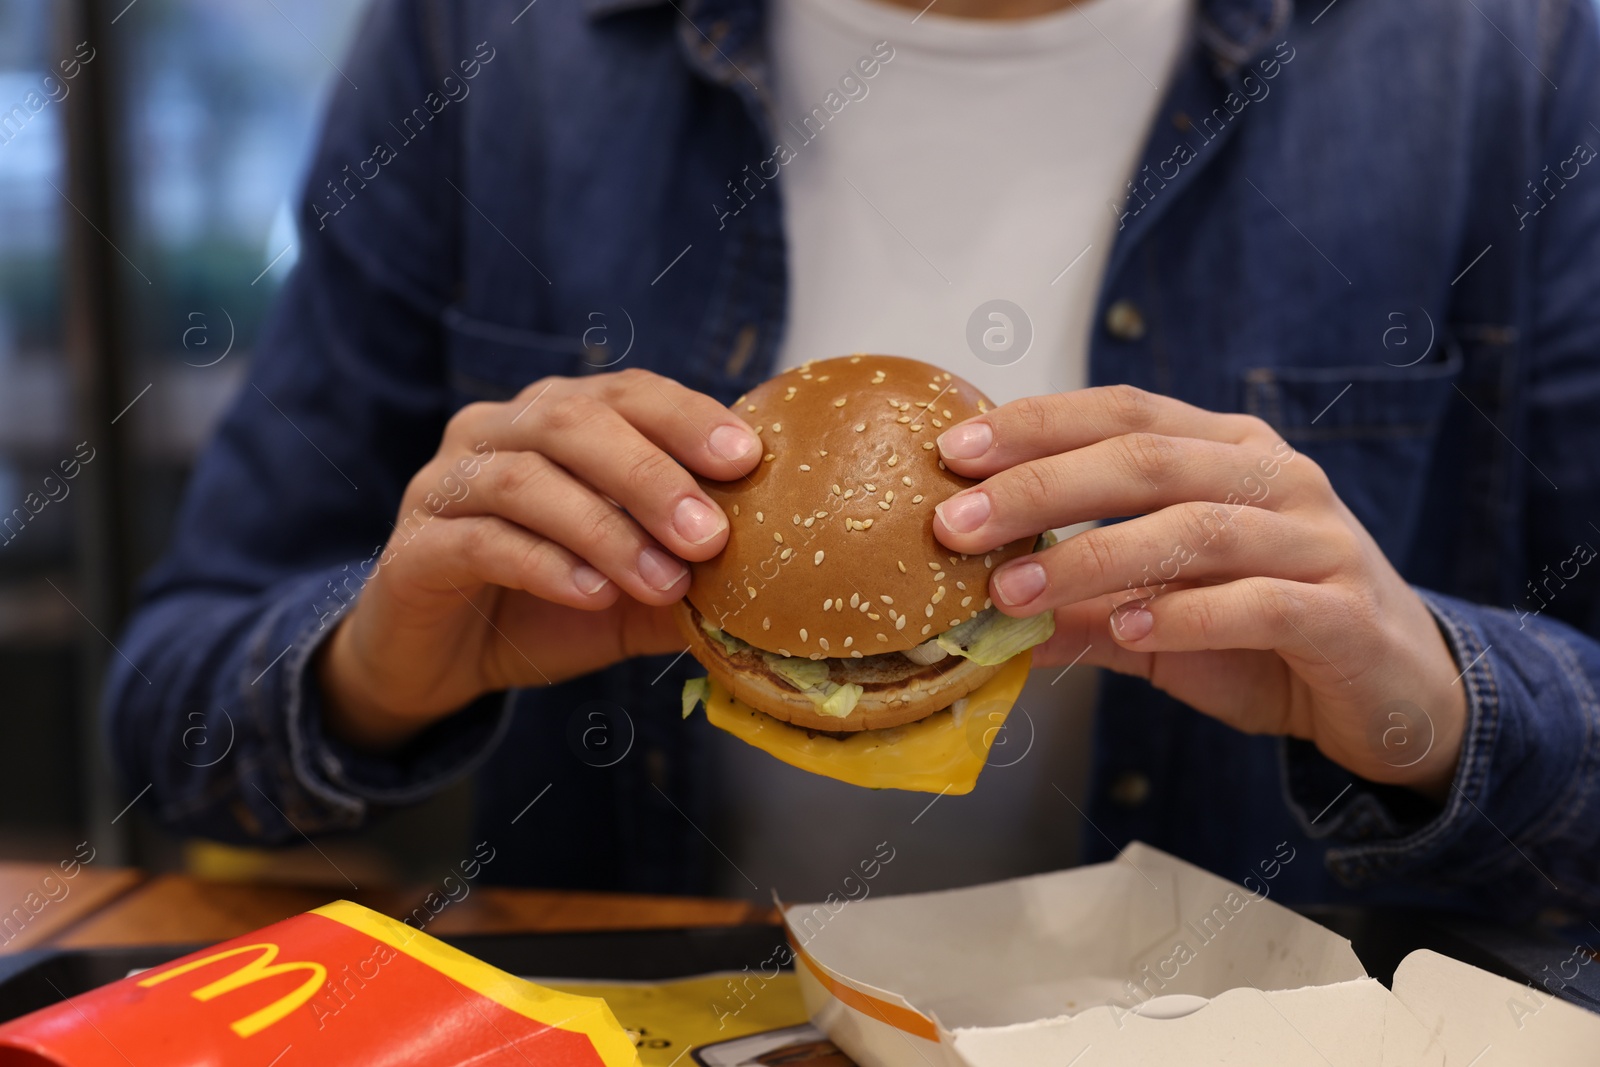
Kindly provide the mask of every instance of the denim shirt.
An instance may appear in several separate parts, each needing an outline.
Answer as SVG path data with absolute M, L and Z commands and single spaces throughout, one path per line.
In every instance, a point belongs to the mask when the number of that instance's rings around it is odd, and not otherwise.
M 1129 677 L 1107 676 L 1095 731 L 1088 859 L 1137 837 L 1239 880 L 1288 847 L 1313 859 L 1283 866 L 1276 889 L 1283 900 L 1411 900 L 1509 915 L 1600 905 L 1600 564 L 1600 397 L 1600 167 L 1587 166 L 1600 135 L 1600 46 L 1590 0 L 1350 0 L 1298 10 L 1287 0 L 1200 0 L 1193 33 L 1129 184 L 1090 342 L 1092 384 L 1125 382 L 1209 408 L 1257 413 L 1327 471 L 1337 491 L 1431 608 L 1461 670 L 1470 711 L 1456 783 L 1443 807 L 1351 776 L 1302 742 L 1240 735 Z M 300 210 L 301 256 L 256 351 L 250 379 L 199 462 L 169 552 L 147 580 L 107 686 L 106 721 L 129 792 L 149 784 L 158 819 L 175 831 L 234 841 L 287 843 L 351 828 L 474 773 L 477 832 L 501 849 L 492 876 L 541 885 L 702 891 L 713 855 L 696 830 L 723 803 L 702 724 L 679 721 L 676 688 L 693 664 L 638 660 L 550 688 L 486 696 L 383 759 L 327 736 L 309 661 L 373 564 L 409 478 L 432 455 L 449 414 L 469 401 L 506 399 L 543 376 L 592 374 L 629 340 L 626 360 L 728 401 L 770 374 L 787 311 L 780 181 L 750 176 L 772 154 L 762 7 L 756 0 L 378 1 L 367 16 L 329 109 Z M 629 737 L 629 757 L 603 767 L 577 738 L 597 709 Z M 200 736 L 235 738 L 225 758 L 195 746 Z

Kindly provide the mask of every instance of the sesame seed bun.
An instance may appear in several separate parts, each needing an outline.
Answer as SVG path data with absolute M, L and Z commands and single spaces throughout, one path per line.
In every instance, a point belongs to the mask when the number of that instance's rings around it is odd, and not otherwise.
M 974 483 L 944 468 L 934 442 L 944 429 L 995 406 L 969 383 L 926 363 L 894 356 L 854 355 L 809 363 L 783 372 L 742 397 L 733 408 L 755 430 L 764 444 L 763 460 L 748 477 L 730 482 L 700 482 L 729 518 L 728 542 L 716 558 L 692 565 L 688 604 L 712 624 L 755 648 L 788 657 L 849 662 L 910 650 L 991 606 L 987 583 L 994 567 L 1033 548 L 1031 535 L 980 557 L 953 553 L 933 537 L 933 506 Z M 863 693 L 862 722 L 927 710 L 895 721 L 913 721 L 947 705 L 978 684 L 941 686 L 933 702 L 921 691 L 930 679 L 908 671 L 920 684 L 911 700 L 892 687 Z M 815 719 L 830 731 L 869 728 L 815 713 L 808 697 L 772 676 L 773 693 L 751 704 L 788 721 Z M 711 671 L 730 671 L 719 644 L 702 650 L 704 633 L 695 621 L 687 632 L 692 651 Z M 980 670 L 960 659 L 929 666 L 966 678 L 958 663 Z M 880 674 L 891 661 L 875 660 L 872 669 Z M 895 710 L 874 709 L 879 698 Z M 753 680 L 744 688 L 764 692 Z

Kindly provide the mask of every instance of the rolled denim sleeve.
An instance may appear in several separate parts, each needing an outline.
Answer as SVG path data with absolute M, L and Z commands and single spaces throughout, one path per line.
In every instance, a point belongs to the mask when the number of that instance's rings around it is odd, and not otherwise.
M 486 696 L 425 732 L 399 751 L 379 757 L 344 746 L 326 733 L 314 668 L 317 651 L 373 569 L 408 481 L 436 449 L 452 406 L 444 369 L 441 317 L 456 284 L 454 194 L 450 188 L 459 113 L 474 102 L 453 103 L 360 186 L 344 177 L 379 144 L 397 140 L 390 121 L 413 112 L 434 91 L 433 33 L 416 0 L 379 0 L 361 25 L 309 168 L 300 215 L 299 259 L 253 349 L 249 378 L 196 465 L 166 554 L 147 578 L 109 674 L 103 708 L 114 757 L 130 796 L 148 787 L 159 820 L 177 831 L 233 841 L 278 842 L 358 826 L 378 809 L 421 799 L 482 762 L 508 724 L 507 697 Z
M 1405 790 L 1354 779 L 1302 741 L 1285 744 L 1285 782 L 1292 808 L 1308 834 L 1332 842 L 1325 861 L 1337 878 L 1354 887 L 1397 881 L 1461 894 L 1509 915 L 1529 915 L 1546 906 L 1593 907 L 1600 903 L 1600 704 L 1595 691 L 1600 674 L 1600 643 L 1564 623 L 1481 606 L 1419 589 L 1438 622 L 1460 667 L 1468 701 L 1468 720 L 1455 780 L 1441 809 Z

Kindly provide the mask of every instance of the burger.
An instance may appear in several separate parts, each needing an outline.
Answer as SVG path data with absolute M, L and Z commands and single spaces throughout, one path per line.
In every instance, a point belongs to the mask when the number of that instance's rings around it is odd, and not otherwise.
M 934 506 L 972 483 L 944 467 L 934 440 L 944 430 L 993 406 L 974 386 L 930 364 L 894 356 L 854 355 L 803 364 L 780 374 L 739 399 L 734 406 L 764 444 L 762 460 L 747 478 L 701 484 L 729 518 L 728 541 L 717 557 L 691 565 L 690 591 L 673 609 L 689 651 L 709 673 L 685 686 L 684 714 L 703 699 L 712 722 L 805 769 L 871 785 L 961 791 L 970 788 L 993 736 L 1027 677 L 1028 651 L 1053 633 L 1051 613 L 1016 619 L 997 611 L 987 593 L 993 568 L 1037 547 L 1031 536 L 978 556 L 953 553 L 933 537 Z M 979 729 L 968 728 L 975 703 L 982 705 Z

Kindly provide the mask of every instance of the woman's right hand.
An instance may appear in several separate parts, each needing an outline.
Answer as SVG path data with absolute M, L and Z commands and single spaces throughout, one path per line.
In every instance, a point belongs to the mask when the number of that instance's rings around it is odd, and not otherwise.
M 633 656 L 674 651 L 680 646 L 667 609 L 688 589 L 686 561 L 706 560 L 721 550 L 727 538 L 728 518 L 699 488 L 690 472 L 721 481 L 745 476 L 761 461 L 761 444 L 751 427 L 714 399 L 646 370 L 627 370 L 579 378 L 550 378 L 534 383 L 509 402 L 469 404 L 450 419 L 436 456 L 410 480 L 392 537 L 354 603 L 343 615 L 316 663 L 330 731 L 351 743 L 374 749 L 394 747 L 488 691 L 556 683 Z

